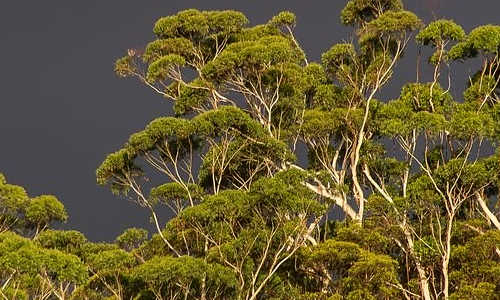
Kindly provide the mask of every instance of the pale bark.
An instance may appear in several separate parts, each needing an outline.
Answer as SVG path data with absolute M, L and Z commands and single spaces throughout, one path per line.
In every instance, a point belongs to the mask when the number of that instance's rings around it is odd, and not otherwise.
M 475 195 L 481 208 L 490 222 L 499 230 L 500 230 L 500 222 L 493 212 L 490 209 L 485 201 L 485 200 L 479 192 L 476 192 Z
M 402 227 L 407 242 L 409 253 L 413 257 L 418 274 L 419 284 L 423 300 L 432 300 L 429 283 L 428 276 L 424 268 L 421 264 L 419 259 L 414 251 L 414 242 L 412 234 L 405 223 Z

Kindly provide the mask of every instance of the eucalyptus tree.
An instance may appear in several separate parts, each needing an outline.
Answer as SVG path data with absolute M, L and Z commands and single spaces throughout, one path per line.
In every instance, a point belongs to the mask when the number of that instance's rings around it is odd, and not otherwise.
M 29 198 L 26 192 L 22 187 L 10 184 L 8 184 L 4 176 L 0 173 L 0 207 L 1 211 L 0 220 L 0 233 L 8 230 L 13 228 L 20 223 L 20 219 L 22 219 L 23 211 L 27 205 Z
M 0 296 L 4 299 L 57 299 L 61 300 L 68 299 L 73 292 L 77 289 L 78 285 L 83 284 L 87 278 L 87 268 L 77 256 L 54 249 L 47 249 L 37 246 L 33 241 L 22 237 L 12 232 L 5 232 L 0 235 L 0 281 L 2 285 L 0 288 Z
M 235 274 L 229 269 L 217 264 L 209 264 L 204 259 L 185 256 L 179 258 L 175 258 L 168 256 L 156 257 L 137 267 L 133 271 L 133 277 L 138 281 L 139 289 L 139 299 L 155 299 L 160 300 L 191 299 L 234 299 L 236 288 L 236 281 Z
M 100 184 L 111 182 L 113 190 L 128 195 L 141 205 L 148 208 L 158 226 L 154 205 L 157 201 L 170 204 L 177 214 L 186 205 L 191 206 L 197 201 L 199 186 L 216 195 L 223 188 L 248 189 L 253 180 L 261 176 L 272 176 L 277 172 L 291 167 L 300 168 L 294 162 L 293 151 L 298 140 L 303 139 L 317 154 L 324 153 L 322 163 L 331 166 L 324 169 L 331 176 L 324 182 L 317 176 L 304 184 L 320 196 L 329 198 L 344 209 L 350 218 L 362 222 L 365 198 L 362 190 L 358 168 L 363 141 L 374 134 L 368 125 L 369 115 L 375 95 L 387 82 L 410 37 L 409 33 L 422 24 L 415 15 L 403 9 L 397 0 L 375 8 L 355 1 L 349 3 L 342 13 L 343 23 L 357 27 L 361 48 L 356 50 L 352 44 L 336 45 L 323 56 L 324 68 L 317 64 L 309 64 L 293 33 L 296 18 L 292 13 L 284 12 L 272 18 L 268 24 L 245 28 L 246 18 L 240 13 L 230 11 L 220 12 L 204 12 L 189 10 L 170 17 L 161 18 L 155 25 L 154 31 L 160 39 L 149 43 L 142 54 L 136 50 L 129 50 L 127 56 L 117 61 L 116 70 L 120 76 L 135 76 L 159 93 L 173 100 L 177 118 L 168 117 L 155 120 L 143 131 L 133 135 L 123 149 L 108 156 L 97 172 Z M 342 152 L 340 171 L 336 163 L 339 154 L 327 155 L 323 149 L 329 145 L 319 144 L 306 129 L 314 129 L 312 117 L 317 118 L 321 105 L 320 98 L 326 94 L 345 102 L 334 106 L 324 103 L 336 112 L 340 123 L 345 121 L 344 115 L 353 122 L 345 131 L 335 130 L 343 137 L 338 140 L 337 153 Z M 141 170 L 134 162 L 139 155 L 173 182 L 154 189 L 149 198 L 141 188 Z M 346 180 L 352 181 L 351 191 L 342 193 L 340 187 L 346 184 Z M 201 168 L 195 172 L 195 155 L 201 156 Z M 357 202 L 357 209 L 348 202 L 352 196 Z M 195 78 L 188 82 L 190 70 L 196 74 Z M 169 197 L 158 197 L 165 189 Z
M 51 195 L 42 195 L 31 199 L 23 187 L 7 183 L 5 178 L 0 172 L 0 233 L 10 230 L 17 231 L 28 236 L 36 236 L 41 232 L 49 227 L 52 222 L 65 222 L 68 217 L 63 204 L 55 197 Z
M 287 275 L 281 271 L 282 266 L 292 259 L 297 251 L 311 239 L 311 234 L 323 213 L 324 207 L 316 201 L 305 187 L 301 187 L 300 183 L 305 177 L 294 169 L 279 173 L 272 179 L 263 178 L 256 181 L 249 192 L 230 190 L 207 197 L 201 204 L 188 208 L 168 224 L 167 229 L 179 236 L 185 235 L 189 238 L 183 238 L 182 252 L 192 255 L 205 257 L 208 262 L 220 264 L 233 272 L 237 279 L 237 293 L 235 299 L 258 300 L 261 294 L 281 299 L 289 296 L 280 294 L 278 290 L 286 290 L 285 284 Z M 269 283 L 273 285 L 275 289 L 268 290 Z
M 322 55 L 321 63 L 309 62 L 293 32 L 297 20 L 291 12 L 281 12 L 265 24 L 248 27 L 245 15 L 234 11 L 205 12 L 192 9 L 158 20 L 153 29 L 158 39 L 148 44 L 144 50 L 132 49 L 114 65 L 118 76 L 134 76 L 147 86 L 172 101 L 175 115 L 156 119 L 140 132 L 133 134 L 122 149 L 109 155 L 97 170 L 98 181 L 150 211 L 158 235 L 138 248 L 145 265 L 158 256 L 173 255 L 161 263 L 167 270 L 183 259 L 190 266 L 196 262 L 203 271 L 208 264 L 232 271 L 235 276 L 233 295 L 239 299 L 248 299 L 300 297 L 301 290 L 318 299 L 386 299 L 396 297 L 410 299 L 456 299 L 469 292 L 489 297 L 500 290 L 496 274 L 466 261 L 476 261 L 465 253 L 480 241 L 487 241 L 481 254 L 484 266 L 499 264 L 500 252 L 495 243 L 500 224 L 495 205 L 500 167 L 497 154 L 492 155 L 498 145 L 500 122 L 499 72 L 500 26 L 482 25 L 468 34 L 452 20 L 437 20 L 425 26 L 415 14 L 405 10 L 400 0 L 350 0 L 340 14 L 342 23 L 356 30 L 350 41 L 334 45 Z M 427 65 L 417 65 L 415 81 L 403 85 L 398 99 L 385 99 L 382 91 L 390 82 L 398 62 L 413 39 L 433 51 Z M 134 277 L 143 283 L 143 290 L 157 298 L 167 297 L 165 288 L 174 282 L 180 289 L 170 289 L 170 298 L 182 296 L 205 299 L 211 274 L 201 272 L 198 277 L 175 278 L 172 282 L 139 274 Z M 478 71 L 470 77 L 462 97 L 453 96 L 456 84 L 450 71 L 450 65 L 470 59 L 481 62 Z M 335 228 L 326 218 L 337 207 L 345 214 L 345 228 Z M 141 160 L 163 175 L 162 184 L 152 187 L 148 178 L 159 178 L 144 172 Z M 168 222 L 158 219 L 159 204 L 167 205 L 176 215 Z M 307 168 L 296 160 L 299 142 L 308 148 Z M 483 280 L 473 280 L 468 274 L 481 274 Z M 374 261 L 381 266 L 380 273 L 374 272 Z M 421 69 L 431 70 L 427 79 Z
M 433 70 L 433 77 L 429 83 L 409 83 L 403 87 L 400 98 L 390 102 L 381 109 L 383 118 L 380 126 L 382 134 L 393 139 L 405 158 L 406 171 L 393 174 L 386 172 L 395 161 L 390 159 L 383 163 L 377 158 L 370 159 L 377 163 L 372 167 L 368 161 L 363 166 L 363 172 L 374 191 L 373 198 L 380 198 L 391 205 L 373 211 L 399 224 L 405 237 L 405 248 L 414 261 L 424 298 L 428 299 L 441 297 L 448 299 L 451 293 L 450 278 L 450 261 L 453 250 L 452 240 L 458 220 L 465 221 L 484 215 L 494 224 L 497 219 L 492 219 L 488 203 L 483 199 L 493 197 L 498 191 L 498 155 L 488 156 L 498 144 L 498 135 L 495 129 L 498 125 L 498 54 L 500 44 L 497 26 L 490 25 L 478 27 L 466 35 L 460 26 L 448 20 L 439 20 L 431 23 L 417 35 L 417 41 L 425 45 L 431 45 L 436 51 L 428 58 Z M 464 99 L 454 99 L 449 92 L 452 84 L 448 69 L 451 60 L 462 60 L 481 55 L 482 67 L 470 80 L 468 88 L 464 92 Z M 437 257 L 436 265 L 431 268 L 422 264 L 422 251 L 434 251 Z M 391 179 L 395 174 L 400 176 L 400 180 Z M 440 81 L 446 83 L 446 88 L 441 87 Z
M 113 250 L 108 250 L 92 253 L 87 261 L 91 275 L 92 275 L 90 279 L 86 284 L 86 289 L 88 290 L 99 291 L 99 294 L 104 297 L 112 297 L 117 300 L 131 299 L 130 294 L 134 294 L 127 289 L 130 285 L 131 277 L 130 273 L 132 268 L 137 264 L 132 254 L 121 249 L 111 249 Z

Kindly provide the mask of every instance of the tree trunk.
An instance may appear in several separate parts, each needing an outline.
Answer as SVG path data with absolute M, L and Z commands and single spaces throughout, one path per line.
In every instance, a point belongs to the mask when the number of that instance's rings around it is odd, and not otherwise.
M 415 255 L 414 248 L 414 242 L 411 233 L 406 224 L 402 224 L 405 237 L 407 241 L 408 249 L 411 256 L 415 262 L 416 268 L 417 268 L 419 284 L 423 300 L 432 300 L 429 284 L 426 272 L 420 263 L 419 258 Z
M 475 194 L 479 204 L 481 208 L 488 218 L 489 221 L 499 230 L 500 230 L 500 222 L 496 216 L 494 214 L 489 208 L 481 194 L 478 192 L 475 193 Z

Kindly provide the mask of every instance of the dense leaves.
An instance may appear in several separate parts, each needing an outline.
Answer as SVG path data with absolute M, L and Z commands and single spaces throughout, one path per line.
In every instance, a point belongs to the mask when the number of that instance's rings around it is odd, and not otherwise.
M 234 296 L 238 299 L 438 299 L 459 299 L 468 293 L 477 298 L 492 298 L 497 288 L 494 274 L 498 261 L 498 249 L 485 241 L 486 253 L 476 262 L 463 256 L 474 252 L 471 247 L 499 230 L 497 199 L 499 164 L 497 155 L 489 156 L 498 144 L 499 62 L 498 25 L 479 26 L 466 35 L 461 26 L 450 20 L 436 20 L 426 25 L 398 0 L 349 0 L 341 13 L 342 24 L 355 27 L 355 36 L 350 41 L 334 45 L 321 56 L 321 63 L 309 63 L 293 33 L 298 21 L 292 12 L 281 12 L 265 24 L 246 28 L 246 19 L 234 12 L 204 12 L 189 10 L 159 20 L 154 29 L 159 39 L 150 43 L 143 54 L 132 52 L 116 63 L 118 75 L 135 76 L 172 101 L 178 116 L 156 119 L 143 131 L 133 135 L 123 149 L 109 156 L 98 170 L 98 180 L 150 210 L 159 234 L 133 251 L 138 257 L 150 259 L 157 253 L 178 257 L 170 259 L 204 258 L 199 264 L 216 264 L 228 269 L 235 277 Z M 398 99 L 385 99 L 381 89 L 389 83 L 399 60 L 414 35 L 417 43 L 433 48 L 428 63 L 431 71 L 403 85 Z M 456 94 L 449 71 L 450 60 L 462 61 L 479 56 L 483 63 L 469 81 L 462 98 Z M 152 188 L 148 196 L 142 188 L 146 178 L 137 163 L 142 160 L 167 176 L 167 182 Z M 162 230 L 156 215 L 158 204 L 167 204 L 176 215 Z M 307 147 L 307 169 L 302 168 L 294 159 L 301 142 Z M 191 283 L 202 291 L 199 278 L 185 276 L 175 289 Z M 158 298 L 163 296 L 162 284 L 147 287 Z M 168 297 L 189 296 L 189 291 L 181 289 Z M 328 221 L 331 214 L 340 211 L 344 216 L 334 221 Z
M 190 299 L 275 299 L 385 299 L 497 299 L 500 292 L 500 226 L 498 198 L 500 171 L 499 147 L 500 121 L 500 26 L 490 24 L 477 27 L 467 34 L 453 20 L 437 20 L 425 25 L 398 0 L 351 0 L 341 12 L 341 23 L 356 28 L 349 42 L 332 45 L 321 57 L 321 63 L 309 62 L 293 32 L 300 18 L 285 10 L 265 23 L 250 27 L 242 12 L 188 10 L 158 19 L 153 30 L 157 37 L 142 50 L 132 49 L 114 65 L 117 75 L 137 77 L 142 83 L 173 102 L 175 116 L 158 117 L 128 139 L 121 149 L 108 155 L 97 170 L 97 182 L 148 211 L 156 231 L 151 237 L 145 229 L 128 228 L 111 243 L 93 243 L 78 231 L 50 229 L 54 223 L 67 221 L 67 214 L 61 202 L 49 195 L 30 198 L 22 187 L 10 183 L 0 174 L 0 298 L 5 299 L 141 300 Z M 382 89 L 390 83 L 398 62 L 413 41 L 432 50 L 427 66 L 418 66 L 416 81 L 404 83 L 397 99 L 387 99 Z M 450 62 L 472 59 L 478 60 L 462 94 L 450 73 Z M 165 209 L 172 214 L 165 220 Z

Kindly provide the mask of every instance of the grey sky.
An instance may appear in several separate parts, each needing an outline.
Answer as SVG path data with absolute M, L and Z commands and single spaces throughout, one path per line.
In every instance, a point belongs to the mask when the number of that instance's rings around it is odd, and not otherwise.
M 50 0 L 43 1 L 27 0 L 2 0 L 0 5 L 0 170 L 10 182 L 24 186 L 31 196 L 53 194 L 64 203 L 71 217 L 64 228 L 81 230 L 92 240 L 110 240 L 127 228 L 133 226 L 148 227 L 148 215 L 138 207 L 112 195 L 108 189 L 96 185 L 95 170 L 107 154 L 120 148 L 131 134 L 143 128 L 151 119 L 169 114 L 170 104 L 133 79 L 119 79 L 113 73 L 113 62 L 125 54 L 127 48 L 142 47 L 154 38 L 152 31 L 153 24 L 159 17 L 174 14 L 183 9 L 196 8 L 201 10 L 234 9 L 244 12 L 252 24 L 264 23 L 275 14 L 283 10 L 289 10 L 297 14 L 298 22 L 296 34 L 311 61 L 315 61 L 333 44 L 351 36 L 352 29 L 341 27 L 338 14 L 347 1 L 270 1 L 188 0 L 178 1 L 166 0 L 130 1 L 126 0 L 84 1 Z M 500 3 L 496 0 L 446 0 L 436 1 L 405 0 L 406 8 L 416 13 L 427 23 L 434 19 L 428 8 L 434 8 L 437 16 L 453 19 L 464 27 L 467 32 L 481 24 L 499 24 L 498 14 Z M 413 79 L 415 52 L 409 52 L 397 72 L 397 83 Z

